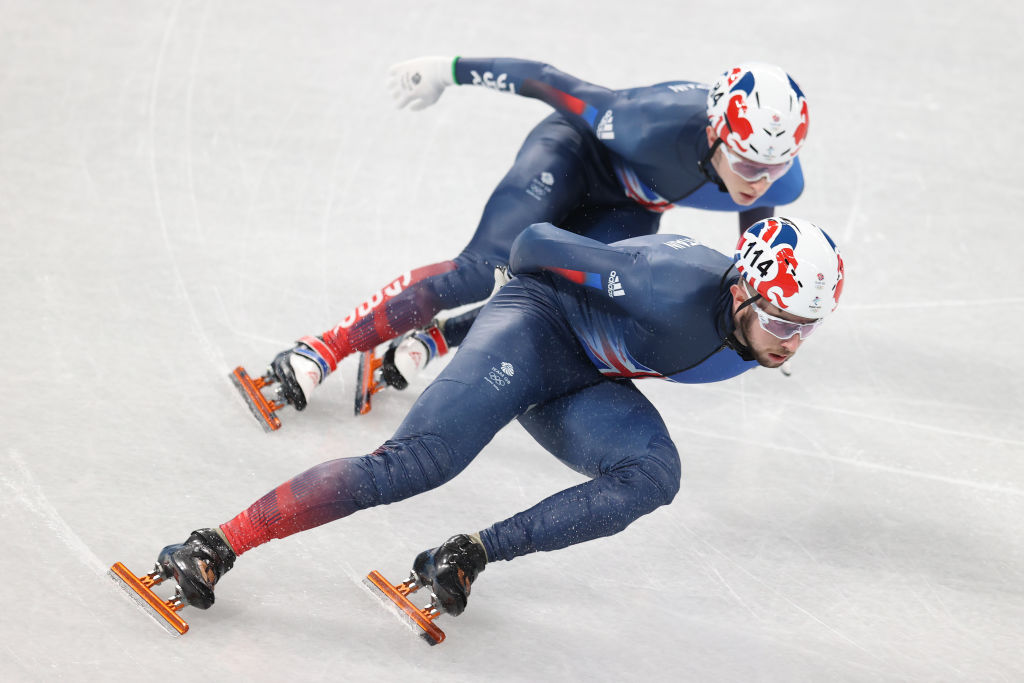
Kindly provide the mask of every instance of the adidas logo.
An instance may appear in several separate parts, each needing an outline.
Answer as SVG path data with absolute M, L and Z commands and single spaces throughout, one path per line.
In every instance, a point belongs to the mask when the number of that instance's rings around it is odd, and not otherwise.
M 625 296 L 625 292 L 616 271 L 611 271 L 608 280 L 607 289 L 609 297 L 614 297 Z
M 615 137 L 613 126 L 613 114 L 612 110 L 607 110 L 600 121 L 596 130 L 597 138 L 604 140 L 613 140 Z

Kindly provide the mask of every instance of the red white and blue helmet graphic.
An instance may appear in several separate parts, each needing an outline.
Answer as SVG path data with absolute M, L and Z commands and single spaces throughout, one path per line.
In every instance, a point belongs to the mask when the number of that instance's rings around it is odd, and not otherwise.
M 837 307 L 844 285 L 844 265 L 838 247 L 826 232 L 810 222 L 799 219 L 772 217 L 760 221 L 747 228 L 740 238 L 733 257 L 735 266 L 745 281 L 768 302 L 784 311 L 804 318 L 817 319 L 825 317 Z
M 779 164 L 796 157 L 806 138 L 809 123 L 807 101 L 797 83 L 779 66 L 751 62 L 734 67 L 722 74 L 710 87 L 707 99 L 707 113 L 709 124 L 731 151 L 744 158 L 764 164 Z

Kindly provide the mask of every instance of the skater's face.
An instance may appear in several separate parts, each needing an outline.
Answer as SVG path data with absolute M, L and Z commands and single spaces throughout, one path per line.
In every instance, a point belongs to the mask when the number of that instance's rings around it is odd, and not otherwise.
M 792 165 L 791 161 L 776 165 L 758 164 L 740 158 L 729 151 L 724 143 L 718 145 L 711 159 L 712 166 L 723 182 L 730 196 L 735 203 L 742 206 L 750 205 L 764 194 L 775 180 L 782 176 Z M 708 125 L 706 132 L 710 149 L 718 139 L 712 128 Z M 752 176 L 756 180 L 748 180 Z
M 754 294 L 745 283 L 738 283 L 731 286 L 733 298 L 733 310 L 736 326 L 736 334 L 740 341 L 749 347 L 756 361 L 764 367 L 775 368 L 780 366 L 796 353 L 803 341 L 817 325 L 818 321 L 789 314 L 759 297 L 752 303 L 740 309 L 741 305 L 749 299 L 753 298 Z M 770 317 L 793 323 L 791 336 L 784 340 L 764 328 L 758 317 L 758 310 Z

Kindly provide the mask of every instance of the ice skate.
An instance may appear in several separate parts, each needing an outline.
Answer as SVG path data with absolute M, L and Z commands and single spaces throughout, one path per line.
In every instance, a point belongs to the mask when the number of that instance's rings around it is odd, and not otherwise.
M 275 413 L 288 404 L 300 412 L 306 408 L 313 389 L 334 369 L 325 357 L 331 354 L 319 338 L 303 338 L 292 348 L 278 354 L 271 362 L 265 374 L 253 380 L 241 365 L 233 371 L 230 377 L 254 415 L 266 431 L 278 430 L 281 425 L 280 417 Z
M 108 576 L 161 626 L 174 636 L 183 635 L 190 627 L 178 612 L 186 606 L 177 592 L 169 599 L 160 598 L 153 589 L 165 580 L 158 568 L 146 575 L 138 576 L 131 572 L 122 562 L 116 562 L 108 571 Z
M 407 581 L 397 584 L 391 584 L 380 572 L 373 570 L 362 581 L 370 590 L 376 596 L 414 632 L 420 636 L 428 645 L 437 645 L 445 640 L 445 633 L 433 622 L 441 615 L 441 611 L 431 602 L 419 608 L 412 602 L 411 595 L 423 587 L 417 580 L 413 573 Z
M 355 415 L 367 414 L 372 409 L 371 396 L 388 387 L 403 390 L 408 386 L 410 380 L 424 369 L 432 359 L 448 353 L 448 346 L 439 323 L 435 320 L 428 328 L 407 333 L 391 342 L 382 357 L 377 356 L 374 350 L 364 352 L 360 355 L 355 400 Z
M 486 565 L 486 554 L 482 545 L 472 537 L 465 535 L 458 535 L 449 539 L 439 547 L 420 553 L 414 561 L 413 569 L 408 580 L 399 584 L 391 584 L 379 571 L 373 571 L 363 580 L 370 590 L 389 606 L 397 607 L 397 613 L 405 623 L 433 646 L 445 640 L 445 633 L 433 622 L 443 613 L 457 616 L 463 612 L 467 604 L 471 584 Z M 430 591 L 430 603 L 421 608 L 415 606 L 409 596 L 424 587 Z
M 160 553 L 153 571 L 141 577 L 132 573 L 120 562 L 114 564 L 107 574 L 161 625 L 173 634 L 184 634 L 188 629 L 188 625 L 178 613 L 185 605 L 207 610 L 214 602 L 213 586 L 233 566 L 236 554 L 215 529 L 202 529 L 193 532 L 184 543 L 166 546 Z M 169 599 L 164 599 L 155 594 L 153 588 L 168 580 L 175 584 L 175 594 Z
M 157 569 L 165 579 L 172 579 L 177 586 L 182 600 L 187 605 L 202 609 L 207 609 L 214 604 L 214 586 L 225 573 L 232 568 L 236 557 L 235 553 L 216 529 L 201 529 L 192 532 L 188 539 L 183 543 L 166 546 L 160 553 L 157 560 Z
M 413 573 L 421 585 L 430 586 L 436 605 L 440 610 L 453 616 L 458 616 L 465 610 L 473 581 L 484 570 L 487 560 L 485 550 L 479 541 L 467 535 L 457 535 L 450 538 L 439 547 L 419 553 L 413 564 Z

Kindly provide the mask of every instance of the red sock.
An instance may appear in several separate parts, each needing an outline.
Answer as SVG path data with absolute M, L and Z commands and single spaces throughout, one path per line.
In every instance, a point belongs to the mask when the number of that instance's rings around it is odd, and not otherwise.
M 338 518 L 337 511 L 317 505 L 312 505 L 306 496 L 295 496 L 292 483 L 302 480 L 300 476 L 281 485 L 258 500 L 247 509 L 219 527 L 238 556 L 253 548 L 275 539 L 284 538 L 298 532 L 319 526 Z

